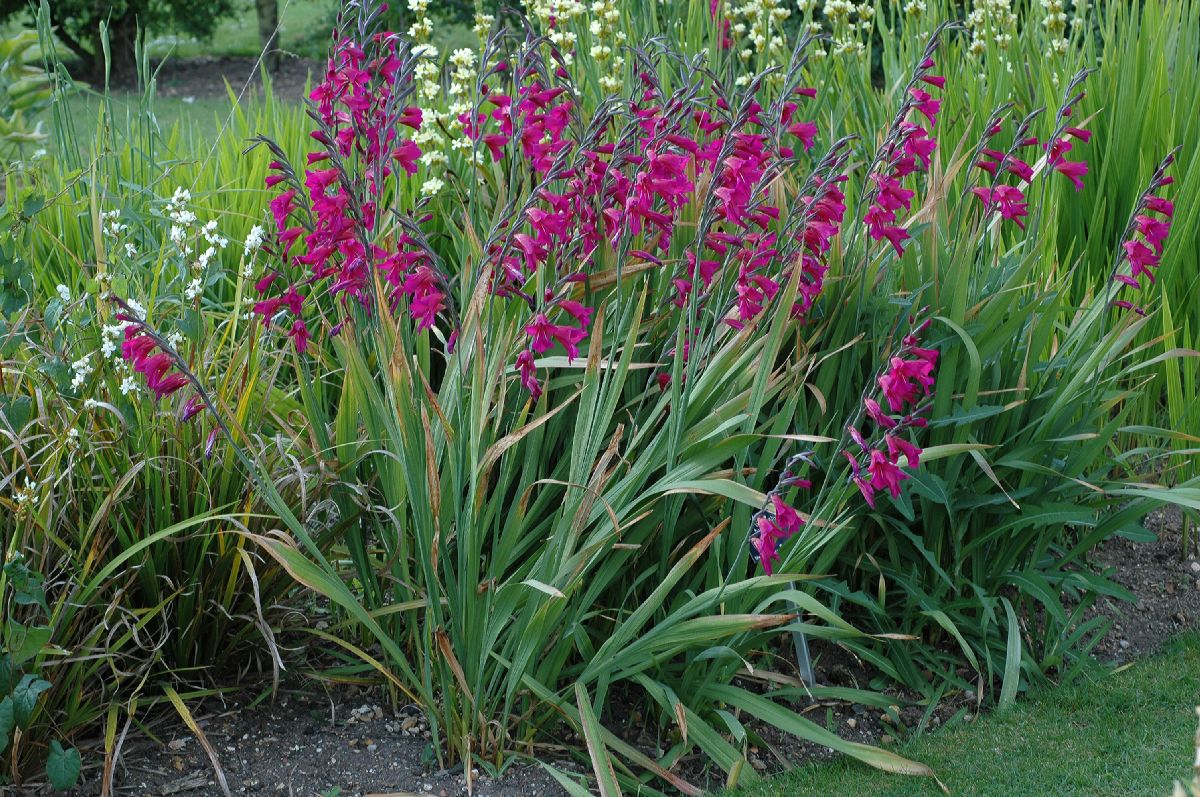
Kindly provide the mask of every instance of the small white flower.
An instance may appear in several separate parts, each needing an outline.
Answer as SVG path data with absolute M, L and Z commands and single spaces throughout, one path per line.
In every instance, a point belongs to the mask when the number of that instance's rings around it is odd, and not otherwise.
M 433 167 L 447 164 L 447 156 L 440 150 L 430 150 L 423 153 L 419 159 L 421 163 L 429 167 Z
M 135 394 L 138 390 L 137 384 L 132 375 L 126 375 L 119 386 L 120 392 L 124 395 Z
M 200 254 L 198 259 L 192 268 L 197 271 L 204 271 L 208 266 L 211 260 L 216 255 L 216 249 L 210 245 L 205 251 Z
M 258 250 L 263 244 L 265 231 L 263 225 L 254 225 L 248 234 L 244 244 L 244 254 L 248 255 Z
M 84 402 L 84 409 L 89 410 L 99 409 L 102 405 L 102 403 L 96 400 L 91 398 L 87 398 Z
M 130 243 L 125 243 L 125 253 L 128 258 L 134 258 L 137 254 L 137 250 L 134 244 Z
M 444 184 L 442 180 L 435 177 L 431 177 L 424 182 L 421 187 L 421 194 L 428 196 L 432 196 L 438 193 L 443 188 Z
M 38 483 L 26 477 L 24 487 L 16 492 L 16 498 L 18 505 L 18 511 L 21 512 L 31 507 L 37 498 L 36 491 L 38 487 Z
M 211 220 L 203 227 L 203 232 L 206 242 L 210 244 L 214 244 L 222 249 L 226 248 L 228 244 L 228 239 L 218 233 L 216 220 Z
M 91 363 L 91 355 L 85 355 L 78 360 L 73 362 L 71 366 L 74 374 L 71 384 L 72 388 L 76 390 L 81 388 L 95 368 Z
M 170 332 L 166 337 L 166 341 L 171 348 L 178 349 L 183 340 L 183 334 L 177 329 Z
M 64 303 L 70 303 L 71 299 L 71 294 L 69 288 L 63 284 L 58 284 L 56 287 L 56 291 L 60 299 Z
M 133 298 L 128 298 L 126 302 L 134 317 L 140 320 L 145 320 L 146 316 L 146 308 Z
M 185 293 L 186 298 L 190 301 L 194 301 L 196 299 L 202 294 L 203 290 L 202 282 L 200 277 L 195 277 L 187 286 Z

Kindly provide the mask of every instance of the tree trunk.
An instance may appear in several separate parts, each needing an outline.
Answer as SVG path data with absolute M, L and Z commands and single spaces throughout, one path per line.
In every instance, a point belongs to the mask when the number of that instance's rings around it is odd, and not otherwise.
M 278 0 L 255 0 L 260 42 L 263 53 L 263 63 L 268 72 L 274 74 L 279 70 L 281 57 L 278 38 Z
M 140 30 L 135 15 L 130 12 L 122 16 L 110 18 L 108 29 L 109 51 L 108 75 L 111 83 L 115 85 L 135 85 L 137 78 L 137 50 L 138 38 L 144 36 L 144 31 Z M 104 80 L 106 67 L 104 50 L 98 31 L 93 42 L 92 81 L 97 82 Z

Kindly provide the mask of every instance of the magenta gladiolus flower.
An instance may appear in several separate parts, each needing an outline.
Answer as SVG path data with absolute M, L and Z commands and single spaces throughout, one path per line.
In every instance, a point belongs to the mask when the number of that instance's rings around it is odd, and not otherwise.
M 145 378 L 147 387 L 160 401 L 188 385 L 190 381 L 187 376 L 175 370 L 176 360 L 171 354 L 159 350 L 159 343 L 137 323 L 128 323 L 124 328 L 124 336 L 121 346 L 121 357 L 131 364 L 134 371 Z M 184 405 L 181 414 L 183 420 L 191 420 L 203 407 L 193 395 Z M 118 320 L 132 320 L 123 313 L 118 313 Z
M 900 483 L 910 477 L 901 469 L 883 452 L 879 450 L 871 450 L 866 470 L 870 476 L 870 483 L 876 492 L 886 489 L 894 499 L 900 496 Z
M 1067 138 L 1059 138 L 1048 144 L 1047 148 L 1049 163 L 1054 169 L 1068 178 L 1072 182 L 1077 192 L 1083 189 L 1082 177 L 1088 173 L 1088 167 L 1086 161 L 1067 161 L 1064 155 L 1071 150 L 1073 146 Z
M 522 386 L 529 392 L 535 401 L 541 396 L 542 389 L 536 375 L 536 367 L 534 361 L 533 353 L 524 349 L 516 358 L 516 362 Z
M 883 412 L 878 402 L 870 397 L 864 400 L 865 410 L 869 418 L 882 428 L 887 429 L 891 429 L 896 427 L 897 423 L 892 417 Z
M 908 467 L 917 468 L 920 464 L 921 449 L 904 438 L 893 434 L 887 434 L 885 438 L 889 456 L 892 462 L 897 462 L 900 456 L 906 457 Z
M 780 558 L 778 551 L 779 545 L 795 534 L 799 532 L 804 522 L 795 509 L 781 499 L 779 495 L 773 492 L 770 496 L 774 517 L 770 517 L 765 513 L 760 513 L 756 520 L 757 534 L 751 541 L 765 572 L 770 576 L 773 572 L 774 565 Z
M 1149 196 L 1146 201 L 1146 208 L 1152 211 L 1159 213 L 1168 218 L 1172 218 L 1174 211 L 1174 203 L 1156 196 Z
M 544 353 L 552 348 L 558 342 L 567 352 L 569 362 L 579 356 L 578 344 L 586 337 L 586 330 L 581 328 L 552 324 L 544 313 L 539 313 L 534 318 L 532 322 L 525 327 L 525 332 L 531 338 L 530 347 L 536 353 Z
M 1011 220 L 1024 231 L 1025 225 L 1021 219 L 1029 215 L 1024 193 L 1016 186 L 998 185 L 994 188 L 976 187 L 970 190 L 982 201 L 986 212 L 998 211 L 1003 219 Z

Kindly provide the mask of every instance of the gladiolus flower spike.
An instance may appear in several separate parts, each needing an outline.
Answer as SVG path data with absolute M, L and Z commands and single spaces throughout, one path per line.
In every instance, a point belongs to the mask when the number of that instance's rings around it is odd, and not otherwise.
M 902 482 L 910 478 L 909 470 L 919 467 L 923 449 L 909 439 L 909 431 L 925 427 L 926 421 L 922 414 L 929 407 L 933 392 L 938 351 L 920 345 L 920 337 L 932 323 L 926 319 L 904 337 L 900 349 L 889 359 L 888 366 L 864 396 L 861 413 L 875 425 L 875 433 L 870 441 L 860 432 L 855 421 L 847 425 L 847 433 L 859 452 L 853 453 L 847 448 L 840 451 L 851 469 L 851 481 L 871 509 L 877 507 L 877 493 L 885 492 L 895 498 L 900 496 Z M 749 541 L 753 555 L 769 576 L 782 558 L 780 546 L 798 532 L 804 523 L 797 511 L 783 500 L 783 493 L 793 486 L 810 487 L 810 482 L 794 477 L 794 469 L 802 462 L 812 464 L 810 453 L 806 452 L 790 459 L 779 483 L 768 495 L 768 504 L 752 518 Z
M 874 158 L 868 174 L 868 187 L 865 195 L 867 207 L 863 218 L 869 238 L 877 242 L 887 240 L 898 257 L 903 255 L 906 241 L 911 237 L 903 223 L 902 212 L 911 210 L 915 191 L 901 185 L 904 179 L 915 172 L 928 171 L 938 141 L 931 132 L 935 126 L 942 103 L 920 84 L 941 90 L 946 82 L 943 76 L 929 74 L 935 65 L 934 58 L 944 26 L 935 32 L 909 83 L 904 99 L 884 141 Z
M 1117 295 L 1143 289 L 1142 277 L 1154 284 L 1156 279 L 1155 270 L 1160 266 L 1174 214 L 1174 203 L 1159 195 L 1174 180 L 1165 174 L 1174 161 L 1179 150 L 1178 146 L 1160 162 L 1147 187 L 1139 197 L 1125 231 L 1112 277 Z M 1122 298 L 1114 298 L 1111 305 L 1145 315 L 1147 311 L 1133 300 Z

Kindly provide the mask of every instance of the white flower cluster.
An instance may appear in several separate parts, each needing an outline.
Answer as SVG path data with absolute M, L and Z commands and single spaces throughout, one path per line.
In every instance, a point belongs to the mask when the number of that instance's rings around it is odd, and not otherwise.
M 102 329 L 101 340 L 101 354 L 105 359 L 115 357 L 118 347 L 118 342 L 123 334 L 123 325 L 119 324 L 113 325 L 104 325 Z
M 740 5 L 730 1 L 725 13 L 725 19 L 729 24 L 729 35 L 737 47 L 736 56 L 745 64 L 759 55 L 759 68 L 783 63 L 786 59 L 786 44 L 782 34 L 784 21 L 791 17 L 792 11 L 781 4 L 780 0 L 746 0 Z M 747 71 L 734 81 L 740 86 L 747 85 L 752 77 Z M 778 82 L 784 78 L 782 71 L 776 71 L 767 77 L 768 82 Z M 812 10 L 806 3 L 800 1 L 799 6 L 802 13 Z M 848 0 L 829 0 L 834 3 L 846 3 L 852 7 Z M 823 49 L 817 56 L 824 56 Z
M 1064 9 L 1064 0 L 1041 0 L 1041 5 L 1048 15 L 1043 20 L 1043 25 L 1051 35 L 1061 36 L 1065 30 L 1067 21 L 1067 16 Z
M 72 363 L 71 366 L 73 373 L 73 377 L 71 383 L 72 389 L 79 390 L 83 386 L 87 379 L 94 372 L 94 367 L 92 363 L 90 354 L 86 354 Z
M 422 126 L 413 134 L 413 140 L 421 149 L 420 163 L 428 170 L 444 167 L 447 161 L 444 147 L 446 143 L 440 129 L 441 125 L 450 128 L 452 123 L 457 125 L 456 113 L 446 113 L 437 108 L 437 101 L 442 95 L 440 55 L 438 48 L 431 42 L 433 26 L 428 11 L 431 0 L 409 0 L 408 5 L 415 20 L 408 33 L 414 44 L 413 53 L 419 57 L 414 69 L 416 94 L 422 109 Z
M 244 243 L 242 268 L 241 272 L 242 278 L 251 279 L 254 275 L 254 261 L 256 254 L 261 248 L 265 239 L 265 227 L 256 224 L 250 230 Z
M 590 7 L 592 16 L 589 26 L 592 44 L 590 50 L 590 55 L 604 71 L 599 81 L 602 89 L 610 93 L 617 93 L 624 84 L 623 68 L 625 63 L 622 49 L 628 39 L 625 32 L 619 29 L 620 13 L 615 0 L 595 0 Z
M 578 44 L 578 36 L 572 29 L 571 20 L 585 16 L 587 12 L 586 6 L 578 0 L 523 0 L 529 15 L 537 19 L 542 25 L 547 37 L 558 49 L 565 63 L 571 65 L 574 59 L 574 53 Z
M 100 212 L 102 232 L 104 236 L 122 247 L 127 257 L 132 258 L 137 255 L 137 249 L 133 242 L 128 240 L 129 226 L 121 221 L 121 211 L 117 209 Z
M 869 1 L 854 2 L 850 0 L 826 0 L 822 10 L 830 25 L 831 43 L 829 54 L 837 56 L 862 57 L 867 51 L 867 44 L 874 29 L 875 21 L 875 8 Z M 800 6 L 802 13 L 807 13 L 815 7 L 816 2 L 800 2 Z M 828 54 L 823 48 L 817 47 L 812 52 L 812 57 L 821 58 Z M 816 34 L 822 32 L 819 23 L 812 22 L 809 27 L 810 32 Z
M 183 293 L 188 301 L 196 301 L 202 293 L 207 274 L 214 265 L 214 261 L 219 251 L 228 248 L 229 239 L 220 233 L 217 220 L 212 219 L 200 225 L 195 212 L 189 207 L 192 197 L 187 189 L 179 187 L 165 205 L 166 216 L 171 223 L 167 236 L 185 262 L 192 276 Z M 191 256 L 199 250 L 194 260 Z
M 408 5 L 414 16 L 414 22 L 408 32 L 411 39 L 416 43 L 429 42 L 432 34 L 432 22 L 428 15 L 429 0 L 409 0 Z
M 1041 0 L 1041 5 L 1046 12 L 1046 16 L 1043 20 L 1043 24 L 1050 38 L 1046 55 L 1048 59 L 1065 54 L 1069 48 L 1069 44 L 1066 38 L 1067 15 L 1064 6 L 1064 0 Z M 1076 22 L 1081 25 L 1081 16 L 1077 8 Z
M 17 506 L 17 515 L 20 517 L 31 511 L 37 500 L 38 482 L 33 481 L 26 477 L 24 483 L 24 487 L 16 491 L 15 495 Z
M 475 13 L 474 20 L 473 32 L 479 39 L 481 44 L 485 42 L 491 31 L 495 23 L 495 19 L 494 15 L 481 13 Z
M 60 299 L 65 304 L 69 304 L 71 301 L 71 295 L 70 290 L 65 284 L 58 284 L 56 287 L 56 292 Z
M 448 89 L 449 100 L 448 114 L 443 123 L 452 138 L 451 146 L 461 152 L 470 152 L 474 145 L 471 139 L 462 134 L 464 127 L 459 118 L 472 110 L 471 100 L 476 84 L 477 73 L 476 68 L 477 56 L 475 52 L 467 48 L 459 48 L 452 53 L 449 60 L 453 68 Z M 431 168 L 445 167 L 447 160 L 445 153 L 439 150 L 431 150 L 422 154 L 422 162 Z
M 977 0 L 973 10 L 966 16 L 965 23 L 972 36 L 968 51 L 977 56 L 982 56 L 987 50 L 990 42 L 1003 51 L 1009 48 L 1016 30 L 1017 16 L 1011 6 L 1011 0 Z
M 112 368 L 123 376 L 120 388 L 122 394 L 127 395 L 138 392 L 138 385 L 130 370 L 129 363 L 124 360 L 120 353 L 120 342 L 124 335 L 124 324 L 119 323 L 110 325 L 103 325 L 101 332 L 101 344 L 100 353 L 103 358 L 111 361 Z M 137 317 L 145 319 L 145 310 L 134 300 L 125 301 Z M 85 402 L 85 408 L 92 409 L 100 404 L 88 398 Z
M 195 301 L 203 294 L 203 285 L 201 277 L 194 277 L 187 285 L 184 292 L 185 298 L 189 301 Z
M 169 238 L 182 251 L 185 256 L 191 254 L 192 250 L 187 241 L 191 226 L 196 222 L 196 215 L 187 207 L 191 200 L 190 191 L 178 186 L 175 193 L 167 203 L 166 210 L 168 217 L 173 223 L 169 231 Z
M 145 320 L 147 317 L 147 313 L 146 308 L 135 299 L 129 297 L 126 302 L 133 316 L 140 320 Z

